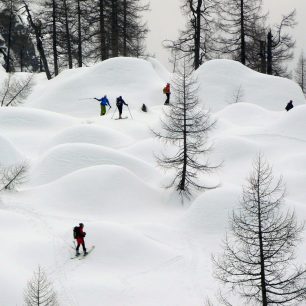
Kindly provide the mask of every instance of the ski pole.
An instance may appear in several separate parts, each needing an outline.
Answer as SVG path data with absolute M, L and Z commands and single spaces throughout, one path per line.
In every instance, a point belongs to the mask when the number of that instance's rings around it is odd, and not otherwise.
M 111 119 L 113 119 L 114 116 L 116 111 L 116 107 L 112 115 Z
M 81 101 L 86 100 L 91 100 L 95 98 L 82 98 L 77 100 Z
M 130 111 L 129 106 L 127 106 L 131 117 L 133 120 L 133 117 Z

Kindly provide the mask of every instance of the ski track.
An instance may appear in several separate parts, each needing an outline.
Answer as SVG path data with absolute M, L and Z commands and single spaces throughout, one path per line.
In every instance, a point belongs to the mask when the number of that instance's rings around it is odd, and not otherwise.
M 33 232 L 38 232 L 48 241 L 51 255 L 45 267 L 49 276 L 56 286 L 61 306 L 83 306 L 92 292 L 88 287 L 83 293 L 77 282 L 71 285 L 71 279 L 81 278 L 90 281 L 90 275 L 78 275 L 89 269 L 95 270 L 94 262 L 99 267 L 106 268 L 106 278 L 94 275 L 107 289 L 108 284 L 111 289 L 108 298 L 112 297 L 116 302 L 104 306 L 143 306 L 152 305 L 153 296 L 149 296 L 139 305 L 139 296 L 147 290 L 142 284 L 150 284 L 154 293 L 164 292 L 163 283 L 158 277 L 166 277 L 165 287 L 173 289 L 177 285 L 179 293 L 169 292 L 168 300 L 174 301 L 169 306 L 183 306 L 183 301 L 190 300 L 190 304 L 203 303 L 208 293 L 210 298 L 214 298 L 214 293 L 207 290 L 218 288 L 207 282 L 212 280 L 211 275 L 202 275 L 210 272 L 210 245 L 212 236 L 204 227 L 198 233 L 191 225 L 198 222 L 197 216 L 192 215 L 190 223 L 178 220 L 189 209 L 185 207 L 176 208 L 177 198 L 167 191 L 163 191 L 163 184 L 168 179 L 164 174 L 148 183 L 144 178 L 145 173 L 135 175 L 154 191 L 153 195 L 160 193 L 160 202 L 166 206 L 162 216 L 159 210 L 152 218 L 151 211 L 152 207 L 142 213 L 136 212 L 131 220 L 118 221 L 115 217 L 96 216 L 89 213 L 82 221 L 108 230 L 118 236 L 119 247 L 111 236 L 100 240 L 110 243 L 113 252 L 104 257 L 100 247 L 84 260 L 70 259 L 72 251 L 72 222 L 66 213 L 43 210 L 39 210 L 39 206 L 26 207 L 17 193 L 4 192 L 0 199 L 0 209 L 26 218 Z M 149 62 L 132 59 L 112 59 L 90 68 L 95 84 L 87 83 L 88 71 L 83 74 L 79 68 L 76 78 L 73 71 L 69 71 L 47 83 L 43 91 L 31 99 L 25 108 L 6 109 L 0 114 L 5 120 L 4 111 L 8 114 L 7 135 L 12 144 L 12 152 L 20 152 L 21 157 L 28 158 L 33 169 L 47 151 L 57 146 L 55 137 L 63 135 L 70 128 L 89 125 L 93 128 L 108 127 L 108 137 L 117 139 L 118 146 L 115 150 L 127 157 L 125 163 L 130 161 L 128 156 L 154 168 L 151 156 L 143 156 L 143 152 L 151 154 L 150 150 L 159 152 L 162 146 L 152 147 L 153 139 L 151 131 L 156 127 L 162 111 L 164 98 L 158 90 L 164 82 Z M 214 140 L 224 137 L 224 131 L 227 136 L 256 139 L 256 144 L 264 148 L 268 147 L 287 148 L 280 156 L 275 156 L 275 161 L 296 152 L 288 146 L 295 143 L 297 148 L 305 148 L 306 139 L 292 136 L 294 132 L 305 132 L 296 130 L 294 123 L 286 136 L 282 134 L 291 123 L 284 119 L 302 113 L 283 113 L 283 101 L 292 96 L 303 113 L 305 108 L 305 100 L 294 83 L 290 81 L 258 74 L 235 62 L 224 60 L 206 62 L 196 72 L 202 85 L 200 97 L 204 97 L 213 111 L 226 110 L 218 115 L 224 129 L 216 132 Z M 125 90 L 128 97 L 127 102 L 132 108 L 133 102 L 144 95 L 149 113 L 141 113 L 135 102 L 132 120 L 115 120 L 116 108 L 102 118 L 98 116 L 100 105 L 80 103 L 76 111 L 75 99 L 83 89 L 100 92 L 101 83 L 99 79 L 102 74 L 108 84 L 104 90 L 114 97 L 121 88 L 113 88 L 119 75 L 120 81 L 128 84 Z M 112 262 L 112 257 L 120 258 L 116 252 L 123 246 L 129 250 L 124 256 L 138 255 L 142 252 L 156 251 L 158 257 L 141 262 L 128 261 L 133 267 L 116 267 L 116 261 Z M 258 101 L 258 105 L 245 103 L 230 105 L 224 101 L 224 96 L 235 88 L 238 83 L 244 85 L 250 101 Z M 55 233 L 54 226 L 65 226 L 71 223 L 71 240 L 67 238 L 66 231 Z M 127 245 L 130 241 L 143 244 L 145 250 L 131 251 Z M 141 75 L 139 82 L 145 81 L 135 95 L 134 76 Z M 240 178 L 220 169 L 220 176 L 224 175 L 224 182 L 229 175 L 231 182 Z M 69 144 L 80 139 L 77 133 L 67 135 Z M 70 162 L 71 154 L 58 160 L 63 167 Z M 104 136 L 99 134 L 91 143 L 75 142 L 83 145 L 96 143 Z M 117 163 L 105 157 L 99 159 L 101 163 Z M 249 160 L 250 156 L 242 156 L 238 161 L 245 168 L 244 158 Z M 39 193 L 37 190 L 25 187 L 21 191 Z M 251 120 L 249 126 L 245 121 L 245 114 L 250 114 Z M 76 186 L 76 201 L 83 186 Z M 123 116 L 131 116 L 130 109 L 124 109 Z M 96 299 L 95 303 L 87 306 L 101 306 L 102 302 Z M 105 148 L 111 148 L 114 143 L 105 141 Z M 120 215 L 120 208 L 114 207 L 114 214 Z M 272 90 L 265 85 L 267 81 L 274 86 Z M 47 200 L 53 196 L 48 194 L 40 198 Z M 146 81 L 152 85 L 150 96 Z M 165 204 L 170 204 L 178 210 L 173 211 Z M 259 88 L 258 92 L 253 92 L 255 83 Z M 109 68 L 103 75 L 104 64 Z M 27 122 L 31 123 L 28 130 L 25 126 Z M 80 157 L 86 160 L 86 153 Z M 239 79 L 232 78 L 231 72 Z M 99 241 L 94 241 L 94 245 L 98 246 Z M 18 120 L 14 121 L 14 111 Z M 110 80 L 109 75 L 117 77 Z M 112 278 L 109 285 L 107 277 Z M 121 133 L 123 139 L 128 141 L 121 142 Z M 229 167 L 237 162 L 236 158 Z M 46 122 L 40 120 L 43 115 Z M 43 204 L 52 204 L 51 200 Z M 41 260 L 37 254 L 37 263 Z M 226 156 L 226 151 L 219 154 Z M 46 171 L 53 171 L 50 166 Z M 205 202 L 202 209 L 205 213 Z M 222 240 L 220 235 L 215 238 Z M 19 265 L 23 264 L 21 257 Z M 122 165 L 123 169 L 130 169 Z M 113 136 L 118 135 L 119 140 Z

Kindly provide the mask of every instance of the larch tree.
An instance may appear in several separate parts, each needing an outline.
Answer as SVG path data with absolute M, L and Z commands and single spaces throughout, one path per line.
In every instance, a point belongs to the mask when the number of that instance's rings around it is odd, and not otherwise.
M 172 181 L 168 187 L 175 187 L 182 197 L 190 197 L 192 193 L 192 189 L 198 189 L 202 190 L 215 188 L 217 186 L 211 186 L 200 183 L 198 178 L 201 173 L 210 173 L 215 167 L 210 165 L 207 156 L 210 147 L 208 143 L 208 135 L 215 123 L 212 119 L 208 111 L 204 111 L 200 106 L 197 94 L 197 84 L 187 66 L 185 61 L 183 68 L 179 69 L 173 82 L 172 87 L 174 91 L 174 103 L 170 104 L 168 111 L 165 112 L 165 118 L 162 122 L 162 130 L 159 132 L 154 132 L 157 137 L 166 143 L 173 144 L 177 149 L 176 155 L 168 156 L 164 155 L 158 158 L 158 162 L 164 169 L 175 169 L 175 175 Z
M 215 276 L 224 284 L 230 286 L 232 290 L 237 291 L 247 302 L 265 306 L 270 305 L 297 305 L 306 299 L 306 267 L 299 267 L 293 263 L 295 248 L 299 244 L 303 225 L 298 225 L 294 212 L 282 212 L 282 206 L 285 192 L 281 177 L 275 181 L 271 168 L 260 154 L 254 163 L 252 173 L 243 189 L 243 193 L 239 208 L 234 211 L 230 219 L 230 230 L 224 242 L 224 254 L 217 258 L 213 259 L 215 266 Z
M 232 0 L 226 1 L 222 0 L 218 0 L 218 10 L 219 20 L 218 24 L 221 34 L 219 38 L 218 37 L 219 47 L 223 54 L 227 54 L 232 58 L 239 61 L 243 64 L 248 66 L 251 59 L 248 52 L 254 50 L 248 45 L 253 45 L 256 38 L 254 35 L 256 26 L 264 22 L 266 15 L 262 13 L 262 0 Z
M 289 73 L 287 71 L 286 62 L 293 59 L 293 49 L 295 45 L 295 42 L 290 31 L 296 24 L 295 18 L 296 14 L 295 9 L 293 11 L 283 16 L 279 24 L 277 24 L 268 31 L 267 38 L 267 74 L 285 77 L 289 77 Z
M 172 51 L 173 54 L 180 59 L 186 59 L 191 63 L 193 68 L 196 69 L 206 60 L 211 58 L 214 51 L 214 35 L 216 31 L 215 25 L 216 9 L 217 8 L 216 1 L 212 0 L 183 0 L 182 10 L 187 19 L 186 28 L 182 31 L 181 31 L 178 39 L 174 41 L 168 40 L 164 41 L 164 46 Z
M 302 51 L 298 61 L 297 66 L 295 70 L 295 79 L 296 81 L 300 86 L 304 94 L 306 94 L 306 58 L 304 52 Z
M 36 272 L 35 270 L 33 277 L 28 281 L 27 286 L 24 293 L 24 300 L 26 306 L 59 306 L 58 299 L 57 301 L 57 296 L 50 281 L 48 280 L 46 272 L 39 266 Z

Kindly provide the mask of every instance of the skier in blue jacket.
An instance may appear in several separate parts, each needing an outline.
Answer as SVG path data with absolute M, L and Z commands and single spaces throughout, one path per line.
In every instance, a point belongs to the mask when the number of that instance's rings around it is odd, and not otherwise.
M 111 107 L 109 101 L 107 97 L 107 95 L 103 95 L 105 96 L 100 99 L 96 98 L 93 99 L 97 99 L 95 100 L 100 101 L 101 109 L 101 113 L 100 115 L 102 116 L 106 114 L 106 106 L 108 105 L 110 109 Z

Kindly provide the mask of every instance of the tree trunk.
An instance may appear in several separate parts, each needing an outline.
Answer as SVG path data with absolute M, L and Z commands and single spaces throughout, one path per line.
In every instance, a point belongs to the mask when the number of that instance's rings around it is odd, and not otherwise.
M 194 8 L 191 7 L 195 15 L 195 25 L 194 32 L 195 30 L 194 37 L 194 68 L 197 69 L 201 65 L 200 54 L 201 34 L 201 8 L 203 1 L 204 0 L 198 0 L 197 3 L 197 7 L 195 11 Z M 192 4 L 189 5 L 192 6 Z
M 273 59 L 272 52 L 272 34 L 271 30 L 270 30 L 267 37 L 267 73 L 268 75 L 272 75 L 273 71 L 272 64 Z
M 40 59 L 42 62 L 48 80 L 50 80 L 52 78 L 50 72 L 47 60 L 45 54 L 42 42 L 41 31 L 41 23 L 38 19 L 38 24 L 35 24 L 32 18 L 28 5 L 24 2 L 25 7 L 30 25 L 34 31 L 35 33 L 36 41 L 37 45 L 37 49 L 40 55 Z
M 23 50 L 21 47 L 20 52 L 20 71 L 23 72 Z
M 10 15 L 9 20 L 8 37 L 7 50 L 6 67 L 6 71 L 7 73 L 11 72 L 10 62 L 11 44 L 12 28 L 13 10 L 13 5 L 12 0 L 10 2 Z
M 105 7 L 105 0 L 100 0 L 99 3 L 100 24 L 100 55 L 101 61 L 105 60 L 108 58 L 106 44 L 106 40 L 105 21 L 104 13 Z
M 268 305 L 267 300 L 266 281 L 265 272 L 265 262 L 263 246 L 262 227 L 261 205 L 259 190 L 260 186 L 260 176 L 259 178 L 260 172 L 260 167 L 258 173 L 257 185 L 257 189 L 258 219 L 258 236 L 259 240 L 260 258 L 260 265 L 261 271 L 260 275 L 261 279 L 261 284 L 262 302 L 262 306 L 266 306 Z
M 244 0 L 240 0 L 240 19 L 241 37 L 241 51 L 240 60 L 243 65 L 247 64 L 246 63 L 246 50 L 245 37 L 245 33 L 244 16 Z
M 77 6 L 78 24 L 78 66 L 81 67 L 82 67 L 82 61 L 83 63 L 82 56 L 82 40 L 81 23 L 81 11 L 80 0 L 77 0 Z
M 118 28 L 118 0 L 112 0 L 112 22 L 112 40 L 111 38 L 112 46 L 112 57 L 118 57 L 118 47 L 119 43 L 118 42 L 119 37 Z
M 123 0 L 123 56 L 127 56 L 127 0 Z
M 187 163 L 187 128 L 186 111 L 187 113 L 186 104 L 186 81 L 185 83 L 186 78 L 186 74 L 185 67 L 184 68 L 184 110 L 184 115 L 183 120 L 184 128 L 183 126 L 184 132 L 183 132 L 184 150 L 184 159 L 182 173 L 181 181 L 179 187 L 180 190 L 185 190 L 186 186 L 186 181 Z
M 56 18 L 56 0 L 52 0 L 52 22 L 53 40 L 53 49 L 54 67 L 54 72 L 55 76 L 57 76 L 59 72 L 58 67 L 58 61 L 57 42 L 57 37 Z
M 266 60 L 266 52 L 265 41 L 260 41 L 260 55 L 261 63 L 260 72 L 266 74 L 266 69 L 267 65 Z
M 68 65 L 69 69 L 71 69 L 73 68 L 72 55 L 71 44 L 70 33 L 69 24 L 68 15 L 68 11 L 67 0 L 64 0 L 64 5 L 65 23 L 66 39 L 67 47 Z

